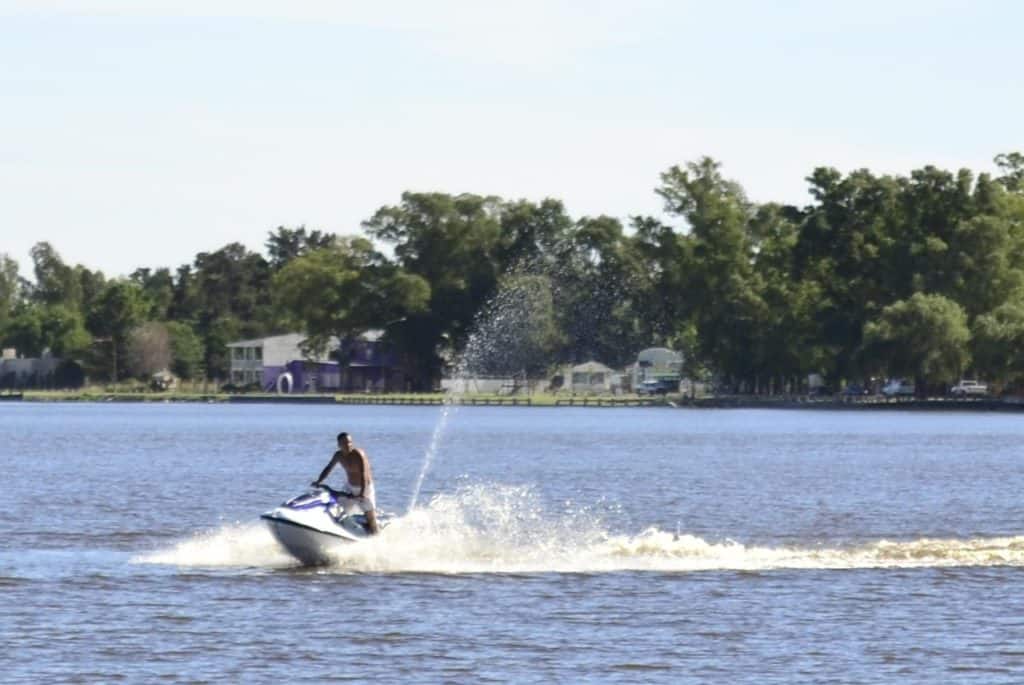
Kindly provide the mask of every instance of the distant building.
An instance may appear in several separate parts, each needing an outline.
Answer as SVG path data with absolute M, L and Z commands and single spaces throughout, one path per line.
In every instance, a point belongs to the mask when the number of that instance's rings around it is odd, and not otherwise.
M 642 387 L 645 382 L 657 382 L 664 386 L 675 383 L 677 389 L 681 378 L 683 359 L 681 353 L 662 347 L 646 348 L 638 353 L 637 360 L 631 368 L 633 388 L 637 389 Z
M 300 346 L 306 335 L 294 333 L 229 343 L 230 357 L 230 382 L 239 387 L 257 385 L 264 391 L 284 394 L 308 392 L 350 392 L 403 390 L 406 386 L 406 377 L 396 362 L 395 355 L 385 348 L 380 339 L 383 332 L 370 330 L 361 336 L 343 341 L 331 339 L 327 354 L 307 358 L 303 354 Z
M 338 363 L 326 355 L 307 359 L 300 348 L 301 342 L 307 338 L 304 334 L 290 333 L 262 338 L 232 342 L 227 345 L 230 356 L 230 383 L 239 387 L 257 385 L 266 392 L 280 389 L 279 379 L 286 373 L 292 374 L 285 378 L 285 392 L 334 388 L 338 386 Z M 333 348 L 337 348 L 337 342 L 333 340 Z M 312 380 L 313 387 L 309 387 Z
M 608 366 L 595 361 L 590 361 L 571 368 L 569 378 L 569 390 L 575 393 L 601 393 L 610 392 L 616 379 L 616 372 Z
M 46 350 L 40 358 L 19 358 L 15 348 L 4 348 L 0 357 L 0 388 L 19 388 L 50 387 L 57 367 L 61 363 L 61 359 L 54 357 Z

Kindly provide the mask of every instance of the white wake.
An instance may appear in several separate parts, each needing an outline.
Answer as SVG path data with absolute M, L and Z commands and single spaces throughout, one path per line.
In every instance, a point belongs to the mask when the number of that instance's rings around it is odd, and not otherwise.
M 391 522 L 379 536 L 344 548 L 329 571 L 348 573 L 437 573 L 448 574 L 515 573 L 602 573 L 624 571 L 682 572 L 721 570 L 909 568 L 969 566 L 1024 566 L 1024 536 L 959 539 L 880 540 L 857 546 L 772 547 L 748 546 L 734 541 L 708 542 L 698 537 L 651 528 L 634 535 L 611 534 L 596 514 L 585 509 L 573 515 L 545 516 L 526 488 L 477 485 L 438 497 Z M 192 567 L 236 567 L 287 568 L 296 564 L 279 546 L 262 523 L 254 520 L 199 533 L 168 548 L 136 557 L 134 562 Z

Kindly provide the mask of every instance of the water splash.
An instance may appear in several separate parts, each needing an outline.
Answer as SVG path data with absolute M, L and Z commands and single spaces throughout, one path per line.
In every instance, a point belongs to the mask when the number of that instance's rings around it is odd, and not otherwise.
M 1024 568 L 1024 536 L 962 539 L 932 538 L 904 541 L 879 540 L 853 546 L 821 544 L 784 546 L 748 546 L 736 541 L 708 541 L 687 533 L 679 534 L 652 527 L 633 535 L 613 532 L 602 519 L 601 513 L 590 507 L 571 507 L 555 516 L 543 510 L 530 488 L 489 485 L 465 486 L 454 493 L 436 496 L 428 503 L 393 521 L 378 537 L 344 547 L 326 573 L 425 573 L 466 574 L 663 572 L 804 570 L 1010 566 Z M 134 562 L 194 567 L 284 568 L 297 565 L 278 546 L 262 523 L 252 522 L 200 533 L 167 549 L 139 556 Z
M 142 554 L 134 558 L 132 562 L 190 567 L 259 567 L 282 568 L 296 565 L 294 559 L 283 550 L 272 536 L 264 523 L 260 521 L 227 524 L 219 528 L 200 532 L 170 548 Z
M 462 396 L 468 392 L 474 378 L 485 376 L 523 379 L 536 376 L 549 368 L 554 361 L 553 352 L 558 343 L 555 324 L 556 294 L 560 291 L 551 275 L 552 267 L 540 267 L 537 262 L 524 262 L 513 267 L 501 280 L 497 292 L 481 309 L 475 318 L 463 351 L 453 362 L 449 380 L 449 396 L 441 409 L 406 511 L 410 514 L 416 506 L 423 483 L 439 451 L 452 417 L 457 411 Z
M 442 438 L 445 432 L 450 416 L 457 409 L 457 404 L 449 401 L 442 405 L 439 418 L 436 424 L 419 473 L 416 479 L 407 510 L 407 514 L 413 510 L 417 502 L 425 478 L 440 447 Z

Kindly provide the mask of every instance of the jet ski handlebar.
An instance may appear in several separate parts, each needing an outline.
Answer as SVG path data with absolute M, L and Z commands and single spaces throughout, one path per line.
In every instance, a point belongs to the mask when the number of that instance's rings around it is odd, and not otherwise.
M 314 481 L 315 482 L 310 483 L 310 487 L 317 489 L 324 490 L 336 498 L 357 498 L 353 494 L 337 490 L 336 490 L 325 484 Z

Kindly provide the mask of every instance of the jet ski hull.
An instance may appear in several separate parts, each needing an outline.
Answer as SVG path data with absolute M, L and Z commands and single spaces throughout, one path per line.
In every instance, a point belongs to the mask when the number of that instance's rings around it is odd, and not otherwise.
M 318 530 L 297 522 L 277 517 L 272 512 L 261 516 L 278 542 L 286 551 L 303 565 L 311 566 L 326 565 L 335 559 L 338 551 L 359 539 L 354 537 Z
M 335 492 L 325 487 L 320 487 L 290 500 L 270 511 L 261 515 L 275 538 L 287 552 L 303 565 L 326 565 L 335 560 L 339 551 L 349 544 L 359 541 L 369 536 L 365 523 L 365 515 L 345 511 L 345 507 L 339 505 Z

